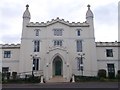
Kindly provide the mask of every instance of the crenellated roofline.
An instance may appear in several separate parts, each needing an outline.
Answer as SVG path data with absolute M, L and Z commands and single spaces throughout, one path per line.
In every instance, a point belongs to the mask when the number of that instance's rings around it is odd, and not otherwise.
M 114 41 L 116 42 L 96 42 L 96 47 L 120 47 L 120 42 Z
M 96 43 L 96 47 L 120 47 L 120 42 L 94 42 Z M 20 45 L 22 44 L 0 44 L 0 49 L 8 49 L 6 48 L 10 49 L 15 48 L 20 48 Z
M 58 16 L 56 19 L 52 19 L 51 21 L 47 21 L 46 23 L 44 22 L 38 23 L 40 22 L 34 22 L 36 23 L 32 22 L 28 23 L 27 26 L 28 27 L 46 27 L 50 25 L 54 24 L 58 22 L 62 24 L 66 25 L 70 27 L 89 27 L 89 25 L 86 21 L 82 23 L 78 22 L 74 22 L 70 23 L 69 21 L 65 21 L 64 19 L 60 19 Z
M 0 49 L 11 49 L 16 48 L 20 48 L 20 44 L 0 44 Z

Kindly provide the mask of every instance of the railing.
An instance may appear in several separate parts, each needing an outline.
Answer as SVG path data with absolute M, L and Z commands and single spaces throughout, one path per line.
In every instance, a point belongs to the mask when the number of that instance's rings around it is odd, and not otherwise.
M 39 70 L 37 71 L 31 71 L 18 73 L 17 76 L 20 78 L 26 78 L 30 76 L 34 76 L 32 75 L 37 76 L 42 76 L 43 74 L 43 70 Z

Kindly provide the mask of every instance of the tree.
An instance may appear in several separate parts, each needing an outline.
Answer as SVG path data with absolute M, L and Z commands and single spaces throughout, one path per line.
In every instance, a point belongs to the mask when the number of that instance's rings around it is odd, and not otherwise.
M 106 78 L 106 70 L 102 69 L 101 69 L 99 70 L 98 71 L 98 77 L 101 78 Z

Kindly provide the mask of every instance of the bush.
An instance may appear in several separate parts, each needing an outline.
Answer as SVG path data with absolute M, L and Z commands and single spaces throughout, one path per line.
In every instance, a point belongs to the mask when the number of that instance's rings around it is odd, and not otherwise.
M 120 80 L 120 70 L 118 70 L 116 77 L 116 78 Z
M 75 76 L 75 80 L 76 82 L 87 81 L 98 81 L 100 79 L 98 77 L 92 76 Z
M 115 72 L 109 72 L 108 75 L 109 79 L 114 79 L 115 77 Z
M 2 73 L 2 81 L 4 81 L 5 77 L 6 74 L 4 73 Z
M 117 73 L 120 74 L 120 70 L 118 70 Z
M 106 70 L 102 69 L 101 68 L 98 72 L 98 77 L 101 78 L 106 78 Z
M 5 72 L 3 73 L 2 74 L 2 81 L 7 80 L 11 79 L 10 78 L 10 72 Z
M 17 78 L 17 72 L 12 72 L 13 81 L 14 80 Z
M 11 79 L 10 78 L 10 72 L 7 72 L 7 80 Z
M 31 77 L 33 76 L 26 78 L 27 79 L 24 78 L 20 78 L 12 79 L 5 81 L 1 82 L 4 83 L 16 83 L 14 84 L 19 83 L 40 83 L 40 77 Z
M 24 79 L 25 82 L 28 83 L 39 83 L 40 81 L 40 77 L 38 76 L 34 76 L 33 75 L 29 76 L 29 77 Z

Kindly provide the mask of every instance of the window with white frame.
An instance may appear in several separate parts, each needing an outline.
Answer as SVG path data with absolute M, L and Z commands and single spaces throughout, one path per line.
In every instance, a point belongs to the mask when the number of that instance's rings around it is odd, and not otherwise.
M 39 32 L 40 30 L 39 29 L 35 29 L 35 36 L 39 36 Z
M 77 29 L 76 32 L 77 36 L 81 36 L 81 32 L 82 30 L 81 29 Z
M 34 40 L 34 52 L 39 52 L 40 46 L 40 41 L 38 40 Z
M 106 49 L 106 56 L 109 57 L 113 57 L 113 49 Z
M 108 72 L 115 72 L 114 63 L 109 63 L 107 64 Z
M 81 57 L 77 57 L 77 70 L 80 71 L 80 70 L 83 71 L 83 59 Z
M 62 46 L 62 40 L 54 40 L 54 46 Z
M 80 30 L 77 30 L 77 36 L 80 36 Z
M 39 58 L 33 58 L 33 70 L 39 70 Z
M 11 58 L 11 51 L 4 51 L 4 58 Z
M 2 73 L 6 73 L 9 72 L 9 67 L 2 67 Z
M 80 70 L 83 71 L 84 69 L 84 67 L 82 66 L 80 66 Z
M 62 36 L 62 33 L 63 29 L 57 28 L 58 29 L 53 29 L 54 31 L 54 36 Z
M 76 41 L 77 47 L 77 52 L 82 52 L 82 40 L 78 40 Z

